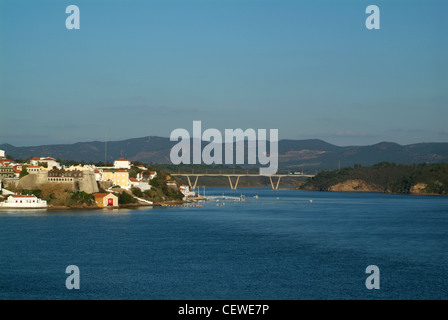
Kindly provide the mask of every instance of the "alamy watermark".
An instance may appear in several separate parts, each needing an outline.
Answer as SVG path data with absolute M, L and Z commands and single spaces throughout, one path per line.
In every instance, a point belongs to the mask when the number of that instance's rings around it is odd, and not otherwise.
M 80 28 L 80 11 L 78 6 L 74 5 L 70 5 L 66 7 L 66 11 L 65 12 L 70 15 L 66 18 L 65 25 L 68 30 L 70 30 L 74 29 L 79 30 Z
M 75 289 L 80 289 L 80 271 L 77 265 L 70 265 L 66 267 L 66 269 L 65 273 L 70 274 L 66 279 L 65 286 L 66 284 L 66 288 L 70 290 Z
M 80 30 L 80 10 L 78 6 L 74 5 L 70 5 L 66 7 L 65 13 L 70 15 L 66 18 L 65 25 L 68 30 Z M 370 5 L 366 7 L 365 13 L 370 15 L 366 18 L 365 25 L 368 30 L 376 30 L 380 29 L 380 8 L 376 5 Z
M 365 269 L 366 274 L 370 274 L 367 278 L 365 282 L 366 288 L 370 290 L 373 289 L 380 289 L 380 270 L 378 266 L 374 265 L 370 265 Z
M 173 130 L 170 136 L 170 141 L 180 141 L 172 147 L 170 154 L 170 159 L 173 164 L 224 164 L 228 165 L 241 164 L 255 165 L 257 164 L 268 167 L 260 167 L 259 172 L 260 175 L 271 175 L 276 174 L 278 167 L 278 129 L 269 129 L 269 150 L 267 150 L 267 129 L 261 129 L 255 130 L 250 128 L 244 131 L 241 129 L 224 129 L 224 138 L 219 130 L 211 128 L 202 132 L 202 125 L 201 121 L 193 121 L 193 132 L 192 136 L 186 129 L 181 128 Z M 209 142 L 203 149 L 202 146 L 202 141 Z M 247 163 L 244 162 L 247 154 Z

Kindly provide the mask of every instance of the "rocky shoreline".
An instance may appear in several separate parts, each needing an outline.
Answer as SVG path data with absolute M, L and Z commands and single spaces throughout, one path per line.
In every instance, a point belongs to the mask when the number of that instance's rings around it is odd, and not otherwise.
M 298 186 L 297 190 L 317 191 L 336 192 L 348 192 L 371 193 L 401 194 L 405 194 L 404 193 L 393 192 L 371 183 L 370 184 L 363 180 L 359 179 L 350 179 L 342 182 L 336 183 L 326 188 L 319 188 L 307 186 Z M 434 193 L 424 192 L 428 184 L 421 183 L 417 183 L 410 188 L 410 192 L 406 194 L 413 195 L 446 196 L 448 195 Z

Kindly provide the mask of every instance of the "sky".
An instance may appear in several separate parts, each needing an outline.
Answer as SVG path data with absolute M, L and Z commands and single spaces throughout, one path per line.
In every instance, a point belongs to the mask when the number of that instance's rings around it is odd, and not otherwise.
M 160 0 L 156 1 L 44 0 L 0 0 L 0 143 L 26 146 L 94 141 L 119 140 L 148 136 L 169 137 L 174 129 L 183 128 L 191 132 L 194 119 L 201 121 L 203 129 L 278 129 L 279 139 L 320 139 L 338 145 L 369 145 L 385 141 L 405 144 L 448 141 L 448 1 L 376 0 L 325 1 L 321 0 Z M 380 10 L 380 30 L 366 29 L 366 6 L 376 4 Z M 67 29 L 65 8 L 74 4 L 80 9 L 80 29 Z

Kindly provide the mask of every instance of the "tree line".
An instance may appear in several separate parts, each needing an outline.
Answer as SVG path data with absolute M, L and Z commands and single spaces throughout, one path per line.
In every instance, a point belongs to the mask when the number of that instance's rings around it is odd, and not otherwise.
M 448 194 L 448 163 L 432 164 L 425 163 L 419 164 L 407 165 L 390 162 L 381 162 L 369 167 L 364 167 L 358 164 L 351 167 L 344 168 L 337 170 L 330 170 L 322 171 L 314 177 L 309 179 L 300 189 L 309 189 L 323 191 L 328 191 L 332 186 L 350 180 L 362 180 L 371 185 L 377 186 L 381 192 L 407 194 L 412 193 L 412 188 L 418 184 L 422 184 L 425 187 L 421 191 L 428 194 L 437 194 L 444 195 Z

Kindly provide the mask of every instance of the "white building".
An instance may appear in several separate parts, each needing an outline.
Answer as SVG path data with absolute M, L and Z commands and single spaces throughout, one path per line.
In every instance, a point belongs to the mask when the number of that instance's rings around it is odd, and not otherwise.
M 75 165 L 77 166 L 71 165 L 73 166 L 65 167 L 66 172 L 67 171 L 90 171 L 90 172 L 95 170 L 94 168 L 88 165 L 83 166 L 81 165 Z
M 102 174 L 100 170 L 96 169 L 94 170 L 95 176 L 96 181 L 102 181 Z
M 187 185 L 182 185 L 179 187 L 179 191 L 183 194 L 184 194 L 185 197 L 194 197 L 196 195 L 195 192 L 191 191 L 190 190 L 189 186 Z
M 178 188 L 176 182 L 172 181 L 168 181 L 166 182 L 167 186 L 167 187 Z
M 119 169 L 130 169 L 131 167 L 131 162 L 129 160 L 122 158 L 121 158 L 114 161 L 114 168 Z
M 47 164 L 47 168 L 51 169 L 54 167 L 60 169 L 62 168 L 59 162 L 56 161 L 56 159 L 49 157 L 35 157 L 30 160 L 30 164 L 33 166 L 38 166 L 41 164 Z
M 14 165 L 13 168 L 15 177 L 18 178 L 20 177 L 20 174 L 23 168 L 23 166 L 19 164 L 20 165 Z
M 4 150 L 0 150 L 0 158 L 5 158 L 5 151 Z
M 149 171 L 145 170 L 147 171 L 143 171 L 137 174 L 137 180 L 142 181 L 148 181 L 153 179 L 157 176 L 157 172 L 155 171 Z
M 7 200 L 1 203 L 0 202 L 0 207 L 5 208 L 46 208 L 48 203 L 44 200 L 42 200 L 33 195 L 10 195 L 7 199 Z
M 42 167 L 33 165 L 27 165 L 27 170 L 29 174 L 39 173 L 42 169 Z
M 190 190 L 189 191 L 189 186 L 187 185 L 181 185 L 179 188 L 180 191 L 185 194 L 189 192 Z
M 138 188 L 142 191 L 151 190 L 151 185 L 147 182 L 139 181 L 136 179 L 131 177 L 129 180 L 130 180 L 130 183 L 131 187 Z

